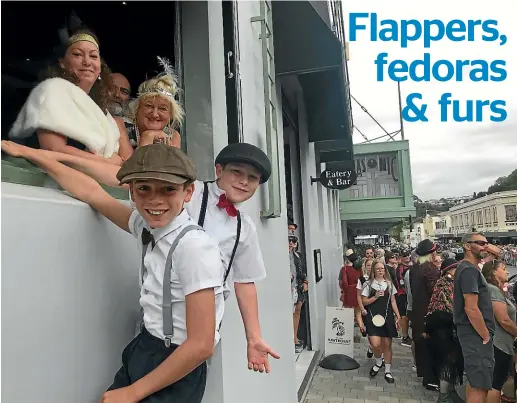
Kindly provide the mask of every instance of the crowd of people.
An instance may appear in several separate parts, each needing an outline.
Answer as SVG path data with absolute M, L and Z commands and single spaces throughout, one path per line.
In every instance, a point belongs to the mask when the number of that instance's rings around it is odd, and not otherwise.
M 219 330 L 232 283 L 241 314 L 246 336 L 248 369 L 259 372 L 270 372 L 269 356 L 279 359 L 278 354 L 263 340 L 260 329 L 256 285 L 266 274 L 255 225 L 252 218 L 239 211 L 240 206 L 254 195 L 259 186 L 267 182 L 271 173 L 271 161 L 260 148 L 248 143 L 230 144 L 221 151 L 214 161 L 216 180 L 211 182 L 197 181 L 195 164 L 180 148 L 181 138 L 178 132 L 184 113 L 176 98 L 177 90 L 176 77 L 167 60 L 158 58 L 164 72 L 142 82 L 134 99 L 130 100 L 131 86 L 122 74 L 112 74 L 101 58 L 99 40 L 91 31 L 82 29 L 67 38 L 47 75 L 31 92 L 9 133 L 11 141 L 1 141 L 2 151 L 14 157 L 25 158 L 41 168 L 74 197 L 87 203 L 121 229 L 133 235 L 140 254 L 140 301 L 142 316 L 138 333 L 122 352 L 122 366 L 115 376 L 112 385 L 100 399 L 102 403 L 128 403 L 140 401 L 167 402 L 201 402 L 206 386 L 206 364 L 220 338 Z M 99 183 L 128 189 L 132 205 L 120 202 L 106 193 Z M 295 317 L 304 296 L 294 306 Z M 292 252 L 296 262 L 299 255 Z
M 515 385 L 514 342 L 517 336 L 516 310 L 508 292 L 508 273 L 503 255 L 511 248 L 500 248 L 489 243 L 482 233 L 471 233 L 462 238 L 463 252 L 454 254 L 448 250 L 438 251 L 438 246 L 428 239 L 421 241 L 414 250 L 394 248 L 390 250 L 368 246 L 358 254 L 352 249 L 346 250 L 339 278 L 343 307 L 354 308 L 356 325 L 369 342 L 367 357 L 375 359 L 369 373 L 373 379 L 384 366 L 384 377 L 387 383 L 395 383 L 392 373 L 392 340 L 398 338 L 403 346 L 411 347 L 414 361 L 413 367 L 425 388 L 439 392 L 438 403 L 457 403 L 462 401 L 455 388 L 462 383 L 465 374 L 467 381 L 467 402 L 501 402 L 503 386 L 511 384 Z

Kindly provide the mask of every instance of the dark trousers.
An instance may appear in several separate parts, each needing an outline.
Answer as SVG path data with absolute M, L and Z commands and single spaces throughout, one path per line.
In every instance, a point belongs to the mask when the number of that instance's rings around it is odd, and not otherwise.
M 438 371 L 435 367 L 433 357 L 430 350 L 430 346 L 428 345 L 428 341 L 422 337 L 414 338 L 415 348 L 415 358 L 417 369 L 417 376 L 423 378 L 423 385 L 426 386 L 429 384 L 433 384 L 438 385 L 439 383 Z
M 122 354 L 122 366 L 115 376 L 114 381 L 108 390 L 112 390 L 127 387 L 151 372 L 161 364 L 178 346 L 174 345 L 170 347 L 165 346 L 164 341 L 151 335 L 144 327 L 141 333 L 136 337 L 127 345 Z M 200 403 L 203 397 L 206 385 L 207 365 L 204 363 L 198 367 L 182 379 L 155 393 L 142 400 L 141 403 Z

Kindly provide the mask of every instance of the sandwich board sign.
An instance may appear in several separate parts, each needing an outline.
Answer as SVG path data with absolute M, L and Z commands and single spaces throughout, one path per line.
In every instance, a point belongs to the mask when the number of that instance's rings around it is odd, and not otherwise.
M 325 331 L 325 355 L 328 356 L 332 354 L 340 354 L 348 356 L 353 359 L 354 355 L 354 310 L 351 308 L 343 308 L 326 306 Z

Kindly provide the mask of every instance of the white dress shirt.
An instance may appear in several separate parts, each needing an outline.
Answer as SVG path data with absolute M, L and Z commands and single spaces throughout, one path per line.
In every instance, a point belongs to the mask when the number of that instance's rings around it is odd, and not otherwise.
M 249 216 L 241 212 L 242 221 L 240 239 L 228 278 L 238 283 L 258 282 L 266 277 L 266 272 L 254 222 Z M 217 207 L 220 195 L 225 192 L 218 187 L 216 182 L 208 183 L 208 201 L 204 224 L 204 229 L 219 245 L 224 257 L 225 268 L 228 266 L 236 239 L 237 231 L 237 217 L 230 217 L 225 210 Z M 190 202 L 184 205 L 193 220 L 197 223 L 200 215 L 204 186 L 203 182 L 196 180 L 194 193 Z M 239 203 L 234 206 L 238 209 Z
M 185 297 L 190 294 L 203 289 L 214 288 L 215 294 L 216 318 L 216 330 L 214 336 L 214 346 L 220 339 L 218 330 L 224 311 L 223 283 L 224 271 L 219 248 L 206 232 L 198 230 L 192 230 L 184 235 L 172 255 L 171 289 L 172 303 L 172 313 L 174 333 L 171 342 L 178 345 L 182 344 L 187 338 L 186 324 L 186 310 Z M 140 304 L 143 309 L 144 315 L 143 319 L 145 327 L 151 334 L 164 340 L 162 312 L 163 298 L 163 284 L 165 263 L 172 244 L 181 230 L 187 226 L 197 224 L 189 216 L 185 209 L 180 214 L 165 227 L 150 230 L 156 242 L 154 249 L 150 243 L 144 260 L 146 271 L 141 288 Z M 143 228 L 147 228 L 147 224 L 136 209 L 131 215 L 128 223 L 131 233 L 137 238 L 140 251 L 142 247 L 141 236 Z

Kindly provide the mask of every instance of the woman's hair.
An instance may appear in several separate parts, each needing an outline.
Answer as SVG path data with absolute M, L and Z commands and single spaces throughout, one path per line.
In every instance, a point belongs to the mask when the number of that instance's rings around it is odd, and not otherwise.
M 385 270 L 384 279 L 388 281 L 391 281 L 391 277 L 389 273 L 386 269 L 385 263 L 380 259 L 374 259 L 372 264 L 369 277 L 369 281 L 373 280 L 375 277 L 375 266 L 379 264 L 381 264 Z
M 366 266 L 368 262 L 372 262 L 372 268 L 373 266 L 373 262 L 374 260 L 370 258 L 366 258 L 368 259 L 364 259 L 363 262 L 362 267 L 363 275 L 367 275 L 370 276 L 370 273 L 367 273 L 367 269 Z
M 431 260 L 433 255 L 432 254 L 428 254 L 424 256 L 419 256 L 417 260 L 418 264 L 422 265 L 423 264 L 427 262 L 431 262 Z
M 504 262 L 500 260 L 494 260 L 492 261 L 484 264 L 483 266 L 482 273 L 488 283 L 496 286 L 499 287 L 499 282 L 495 276 L 495 272 L 502 266 L 504 265 Z
M 150 98 L 161 97 L 170 102 L 171 110 L 171 117 L 169 125 L 172 129 L 180 128 L 183 122 L 184 114 L 183 108 L 175 98 L 178 92 L 177 81 L 177 77 L 173 74 L 162 74 L 141 83 L 138 89 L 138 96 L 130 104 L 130 112 L 133 119 L 136 119 L 138 109 L 141 102 Z M 167 95 L 163 93 L 165 91 Z
M 104 60 L 101 58 L 100 80 L 96 80 L 91 89 L 89 95 L 104 113 L 107 115 L 110 95 L 113 92 L 114 88 L 113 82 L 111 76 L 111 72 Z M 77 76 L 61 64 L 60 60 L 55 60 L 47 69 L 43 74 L 42 79 L 56 78 L 58 77 L 71 82 L 77 85 L 79 81 Z M 99 43 L 98 39 L 94 33 L 87 29 L 82 29 L 73 34 L 86 34 L 91 36 Z M 59 58 L 63 58 L 69 46 L 68 45 L 59 49 Z

